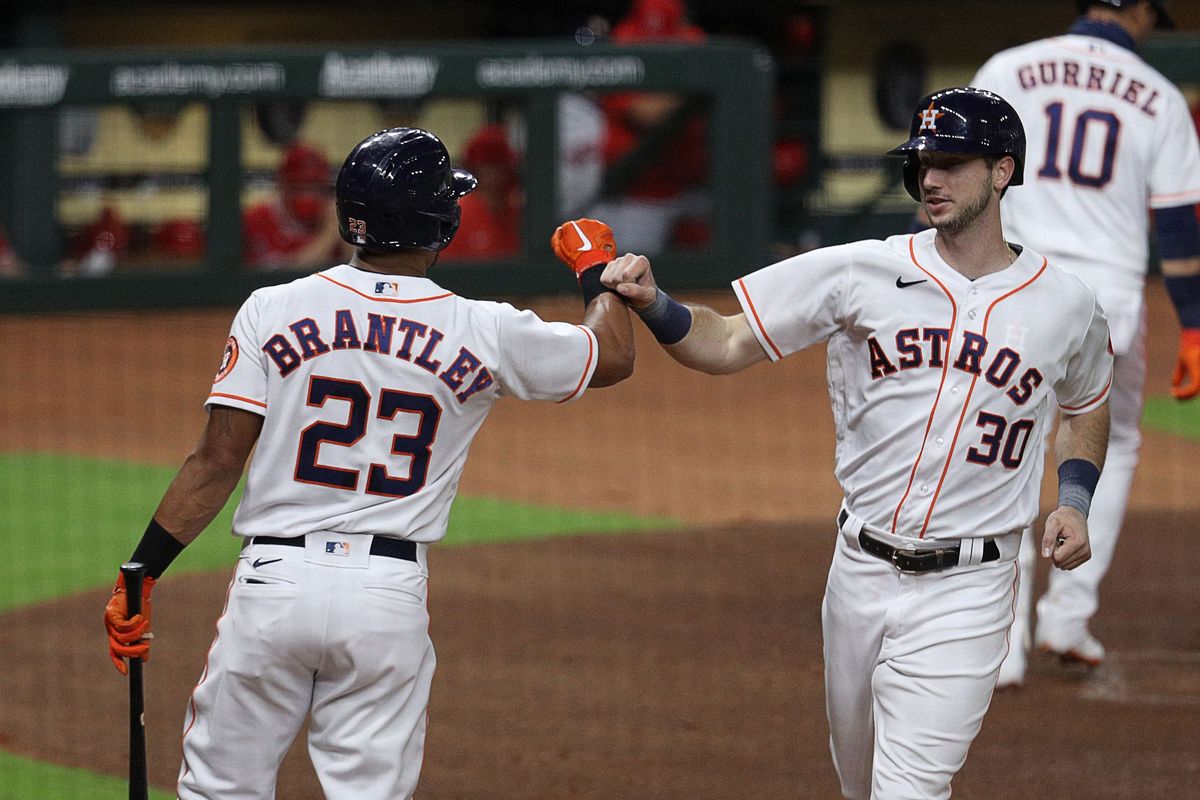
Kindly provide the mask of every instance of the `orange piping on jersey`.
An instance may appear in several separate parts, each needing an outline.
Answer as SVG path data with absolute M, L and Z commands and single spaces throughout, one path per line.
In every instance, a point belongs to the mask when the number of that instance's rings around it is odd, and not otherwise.
M 268 404 L 248 398 L 231 394 L 213 392 L 207 397 L 210 400 L 215 397 L 220 398 L 226 398 L 240 401 L 252 404 L 266 409 Z
M 1113 374 L 1110 370 L 1110 376 L 1105 386 L 1099 393 L 1089 400 L 1082 404 L 1077 406 L 1068 406 L 1060 405 L 1060 409 L 1064 411 L 1075 411 L 1086 407 L 1094 403 L 1108 392 L 1113 380 Z
M 187 726 L 180 736 L 180 742 L 181 752 L 183 752 L 183 743 L 195 722 L 197 715 L 194 697 L 195 693 L 208 677 L 208 667 L 211 654 L 219 637 L 219 624 L 227 612 L 230 598 L 236 579 L 236 572 L 227 589 L 226 601 L 221 613 L 214 625 L 216 632 L 213 640 L 206 654 L 201 676 L 189 697 L 189 708 L 191 712 L 191 718 Z M 181 773 L 177 781 L 177 791 L 183 780 L 190 771 L 186 758 L 186 753 L 184 753 Z
M 321 273 L 317 273 L 317 277 L 322 278 L 338 286 L 369 300 L 379 302 L 405 304 L 418 303 L 441 299 L 454 296 L 454 292 L 446 292 L 442 294 L 428 297 L 408 299 L 376 297 L 366 294 L 352 287 L 335 280 Z
M 780 350 L 775 344 L 767 332 L 761 320 L 751 297 L 744 283 L 744 279 L 739 279 L 738 283 L 746 300 L 752 314 L 753 318 L 763 337 L 775 354 L 777 358 L 782 359 L 783 355 Z
M 1200 194 L 1200 188 L 1165 194 L 1153 194 L 1149 197 L 1151 202 L 1169 201 L 1178 199 L 1182 205 L 1190 202 L 1190 198 L 1193 198 Z
M 595 348 L 593 341 L 594 334 L 580 324 L 575 326 L 584 331 L 586 337 L 588 342 L 588 355 L 584 370 L 579 382 L 575 388 L 568 396 L 557 402 L 564 403 L 576 397 L 584 387 L 584 382 L 588 376 L 592 361 L 594 356 Z
M 970 402 L 971 396 L 979 378 L 977 374 L 972 380 L 968 393 L 964 401 L 963 409 L 950 446 L 938 485 L 930 504 L 919 538 L 923 538 L 929 526 L 934 509 L 945 480 Z M 982 333 L 985 340 L 991 313 L 1000 302 L 1016 294 L 1036 281 L 1046 270 L 1048 263 L 1044 256 L 1043 261 L 1037 273 L 1024 283 L 994 300 L 990 305 L 985 315 Z
M 914 237 L 910 236 L 909 246 L 910 258 L 914 264 L 919 269 L 938 285 L 946 295 L 951 304 L 952 310 L 952 316 L 950 328 L 950 335 L 947 339 L 941 378 L 934 402 L 929 414 L 920 450 L 911 470 L 909 480 L 900 502 L 897 506 L 893 516 L 891 532 L 896 533 L 899 515 L 908 496 L 915 478 L 915 473 L 922 457 L 942 391 L 950 363 L 949 352 L 949 344 L 956 326 L 957 314 L 957 306 L 951 293 L 939 279 L 920 264 L 915 256 Z

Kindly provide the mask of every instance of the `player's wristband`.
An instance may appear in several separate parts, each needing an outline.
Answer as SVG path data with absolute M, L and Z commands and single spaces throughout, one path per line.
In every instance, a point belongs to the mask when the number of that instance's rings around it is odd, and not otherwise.
M 1154 209 L 1152 213 L 1157 237 L 1159 258 L 1166 260 L 1193 258 L 1200 255 L 1200 222 L 1197 218 L 1195 203 L 1166 208 Z
M 634 309 L 650 331 L 660 343 L 668 345 L 677 343 L 688 335 L 693 321 L 691 310 L 676 301 L 660 289 L 657 289 L 654 301 L 647 307 Z
M 146 576 L 157 580 L 174 559 L 181 553 L 185 546 L 167 532 L 156 520 L 152 518 L 142 538 L 138 544 L 130 560 L 143 563 L 146 568 Z
M 606 263 L 600 263 L 587 269 L 579 275 L 579 281 L 584 300 L 585 308 L 597 297 L 606 292 L 617 294 L 614 290 L 604 285 L 600 279 Z
M 1069 506 L 1080 510 L 1085 518 L 1088 516 L 1093 495 L 1100 476 L 1100 469 L 1094 464 L 1084 459 L 1067 459 L 1058 467 L 1059 487 L 1059 507 Z
M 1164 284 L 1175 307 L 1183 328 L 1200 328 L 1200 274 L 1190 276 L 1169 276 L 1164 278 Z

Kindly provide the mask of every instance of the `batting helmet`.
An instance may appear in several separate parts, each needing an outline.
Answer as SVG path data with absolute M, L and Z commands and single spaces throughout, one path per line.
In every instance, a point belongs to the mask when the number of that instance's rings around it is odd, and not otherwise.
M 1077 5 L 1079 14 L 1085 14 L 1090 7 L 1096 5 L 1102 5 L 1118 9 L 1131 8 L 1144 0 L 1078 0 Z M 1168 12 L 1166 0 L 1148 0 L 1157 13 L 1156 27 L 1160 29 L 1174 29 L 1175 25 Z
M 468 172 L 453 168 L 446 148 L 435 135 L 418 128 L 393 128 L 375 134 L 362 141 L 350 152 L 339 172 L 336 183 L 336 202 L 340 235 L 346 242 L 370 251 L 391 252 L 408 249 L 439 251 L 449 244 L 459 226 L 460 216 L 458 200 L 476 187 L 478 181 Z
M 903 171 L 905 188 L 914 199 L 920 202 L 919 172 L 920 166 L 918 153 L 923 150 L 960 154 L 1010 155 L 1017 164 L 1008 186 L 1022 184 L 1026 145 L 1023 126 L 1015 109 L 1004 99 L 988 91 L 971 87 L 941 89 L 920 100 L 910 126 L 910 139 L 890 151 L 888 155 L 906 157 Z

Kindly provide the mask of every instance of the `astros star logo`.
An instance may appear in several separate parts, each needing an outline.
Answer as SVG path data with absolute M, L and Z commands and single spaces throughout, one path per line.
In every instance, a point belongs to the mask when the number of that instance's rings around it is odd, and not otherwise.
M 944 115 L 944 112 L 936 111 L 935 106 L 933 101 L 931 101 L 928 108 L 920 111 L 921 123 L 918 133 L 928 130 L 932 132 L 936 133 L 937 129 L 936 124 L 937 119 Z

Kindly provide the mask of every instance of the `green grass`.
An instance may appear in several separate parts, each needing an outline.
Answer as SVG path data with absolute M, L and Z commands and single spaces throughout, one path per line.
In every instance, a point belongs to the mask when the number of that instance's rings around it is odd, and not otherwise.
M 1200 398 L 1191 401 L 1181 402 L 1169 397 L 1156 396 L 1147 398 L 1143 418 L 1143 424 L 1146 429 L 1179 436 L 1200 442 Z
M 165 467 L 51 454 L 0 454 L 0 544 L 16 566 L 0 584 L 0 611 L 81 591 L 111 585 L 119 564 L 128 558 L 175 470 Z M 678 526 L 676 521 L 665 518 L 647 518 L 621 513 L 542 507 L 499 499 L 459 497 L 453 506 L 447 538 L 436 546 L 491 543 L 569 534 L 634 531 Z M 240 542 L 228 534 L 239 491 L 205 533 L 183 552 L 167 576 L 228 567 L 235 559 Z
M 23 758 L 0 751 L 0 800 L 124 800 L 129 796 L 125 779 L 88 772 L 83 770 L 58 766 Z M 171 800 L 175 794 L 151 789 L 149 796 L 151 800 Z
M 0 454 L 0 541 L 13 566 L 0 584 L 0 612 L 79 591 L 111 586 L 121 562 L 128 557 L 176 469 L 54 454 Z M 439 546 L 491 543 L 570 534 L 632 531 L 679 526 L 678 521 L 617 513 L 541 507 L 500 499 L 458 497 L 453 507 L 446 539 Z M 0 751 L 0 800 L 109 800 L 128 796 L 124 780 L 21 758 Z M 240 542 L 229 535 L 231 519 L 241 488 L 215 521 L 173 564 L 167 576 L 229 567 L 235 558 Z M 166 800 L 174 795 L 151 791 L 152 800 Z

